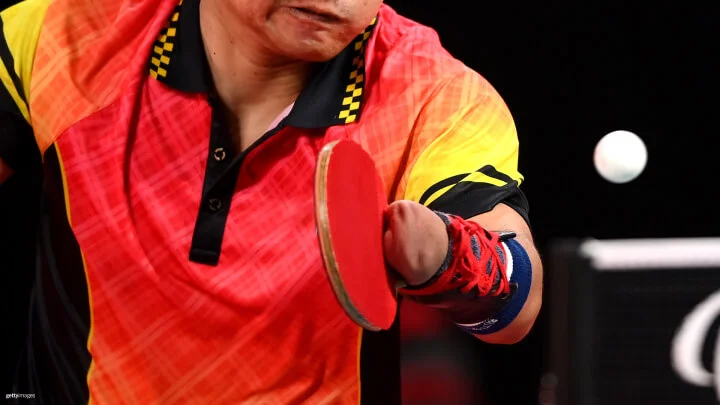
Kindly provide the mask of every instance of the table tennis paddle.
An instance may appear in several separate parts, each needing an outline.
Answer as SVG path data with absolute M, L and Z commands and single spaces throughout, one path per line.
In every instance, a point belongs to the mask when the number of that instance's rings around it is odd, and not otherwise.
M 357 144 L 347 139 L 330 143 L 320 151 L 315 174 L 314 204 L 319 242 L 324 265 L 332 288 L 340 304 L 350 318 L 361 327 L 371 331 L 386 330 L 392 326 L 397 312 L 397 291 L 398 282 L 386 263 L 383 252 L 383 218 L 387 200 L 379 174 L 371 157 Z

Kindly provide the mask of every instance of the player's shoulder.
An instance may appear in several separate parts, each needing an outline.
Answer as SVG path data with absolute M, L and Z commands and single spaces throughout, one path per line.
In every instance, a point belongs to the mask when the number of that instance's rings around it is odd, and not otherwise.
M 49 6 L 45 17 L 44 28 L 46 35 L 60 36 L 68 42 L 64 45 L 75 47 L 83 47 L 86 42 L 100 41 L 106 44 L 118 46 L 122 42 L 128 42 L 135 38 L 147 35 L 147 27 L 159 18 L 167 19 L 167 11 L 177 4 L 179 0 L 145 0 L 141 1 L 117 0 L 33 0 L 48 2 Z
M 132 16 L 136 25 L 149 20 L 158 11 L 162 10 L 162 4 L 169 2 L 174 4 L 178 0 L 146 0 L 142 2 L 109 0 L 19 0 L 13 5 L 0 11 L 4 26 L 13 25 L 34 25 L 38 24 L 51 27 L 51 33 L 58 33 L 61 29 L 61 22 L 85 22 L 89 29 L 95 32 L 103 32 L 110 29 L 124 28 L 116 24 L 123 21 L 123 16 Z M 85 27 L 71 27 L 76 29 Z
M 168 12 L 179 0 L 144 0 L 140 2 L 127 0 L 23 0 L 1 12 L 3 27 L 3 35 L 10 44 L 12 56 L 28 56 L 41 62 L 54 63 L 61 54 L 64 59 L 82 60 L 101 56 L 107 59 L 111 59 L 125 50 L 127 44 L 134 44 L 138 38 L 150 35 L 150 26 L 159 19 L 166 19 Z M 36 57 L 39 52 L 49 56 L 48 60 Z M 13 43 L 17 44 L 13 49 Z
M 3 23 L 3 30 L 5 25 L 20 24 L 35 24 L 43 19 L 45 11 L 48 7 L 52 0 L 22 0 L 4 9 L 0 9 L 0 17 L 2 17 Z
M 154 41 L 168 17 L 177 4 L 177 0 L 24 0 L 2 17 L 5 22 L 4 33 L 19 71 L 21 85 L 25 87 L 31 124 L 42 150 L 71 125 L 106 106 L 120 95 L 131 81 L 136 80 Z M 33 20 L 32 29 L 26 24 Z
M 483 76 L 452 55 L 443 45 L 438 34 L 434 29 L 399 14 L 389 6 L 385 5 L 380 9 L 379 20 L 371 50 L 372 55 L 371 68 L 379 73 L 377 77 L 381 79 L 392 77 L 392 80 L 406 82 L 408 88 L 436 92 L 452 91 L 459 88 L 465 88 L 474 92 L 491 91 L 491 87 Z
M 151 28 L 166 21 L 168 12 L 176 5 L 178 0 L 144 0 L 140 2 L 129 0 L 23 0 L 0 12 L 0 40 L 7 45 L 9 53 L 4 59 L 12 59 L 24 86 L 30 86 L 29 80 L 36 81 L 38 71 L 45 75 L 56 75 L 74 80 L 71 74 L 85 75 L 84 67 L 94 69 L 94 77 L 97 69 L 122 71 L 130 55 L 138 53 L 140 44 L 151 43 L 155 36 Z M 50 78 L 44 77 L 44 82 L 50 82 Z

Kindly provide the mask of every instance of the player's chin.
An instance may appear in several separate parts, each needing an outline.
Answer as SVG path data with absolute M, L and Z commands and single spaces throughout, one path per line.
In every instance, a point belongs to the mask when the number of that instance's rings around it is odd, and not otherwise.
M 334 58 L 342 52 L 346 45 L 340 41 L 334 40 L 314 39 L 305 39 L 301 41 L 296 40 L 285 47 L 285 54 L 293 59 L 311 62 L 325 62 Z

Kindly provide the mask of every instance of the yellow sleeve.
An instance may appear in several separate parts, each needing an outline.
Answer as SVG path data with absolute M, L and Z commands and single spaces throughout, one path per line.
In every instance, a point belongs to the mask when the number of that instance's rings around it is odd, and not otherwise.
M 32 69 L 35 53 L 44 17 L 51 0 L 24 0 L 0 13 L 0 63 L 0 100 L 0 108 L 6 111 L 15 106 L 14 112 L 18 112 L 30 123 L 30 114 L 28 103 L 30 89 Z
M 413 143 L 408 166 L 404 175 L 405 185 L 401 198 L 416 201 L 433 209 L 467 218 L 489 211 L 500 202 L 512 207 L 528 221 L 528 203 L 519 187 L 524 177 L 518 172 L 518 139 L 516 129 L 511 113 L 502 98 L 490 84 L 477 73 L 468 70 L 444 83 L 438 88 L 420 114 L 412 138 Z

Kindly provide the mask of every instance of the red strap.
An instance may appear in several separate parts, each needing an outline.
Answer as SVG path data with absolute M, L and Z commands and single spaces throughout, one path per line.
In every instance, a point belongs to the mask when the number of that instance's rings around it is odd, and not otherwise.
M 450 242 L 449 247 L 449 265 L 447 258 L 444 266 L 427 282 L 419 286 L 411 286 L 398 290 L 403 294 L 409 296 L 428 296 L 442 293 L 455 289 L 466 294 L 476 288 L 478 296 L 497 296 L 509 293 L 510 287 L 506 275 L 506 262 L 504 258 L 503 248 L 500 242 L 500 234 L 495 232 L 489 232 L 473 221 L 468 221 L 453 215 L 438 213 L 446 223 Z

